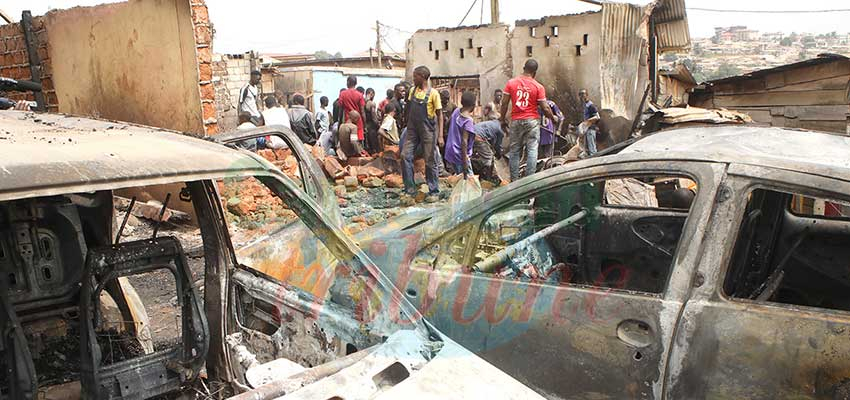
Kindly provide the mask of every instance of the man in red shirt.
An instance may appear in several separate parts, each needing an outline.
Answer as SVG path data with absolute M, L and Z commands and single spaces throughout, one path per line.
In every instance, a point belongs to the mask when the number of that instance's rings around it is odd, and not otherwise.
M 357 111 L 361 116 L 365 115 L 365 99 L 362 93 L 361 93 L 354 88 L 357 86 L 357 77 L 352 75 L 347 78 L 347 89 L 340 93 L 339 98 L 339 103 L 343 110 L 344 122 L 348 122 L 351 111 Z M 357 133 L 359 148 L 363 149 L 364 133 L 364 127 L 362 118 L 356 121 L 358 130 Z
M 526 158 L 526 167 L 525 176 L 533 175 L 536 171 L 537 155 L 540 132 L 540 120 L 538 112 L 538 107 L 543 110 L 544 115 L 551 120 L 555 120 L 547 101 L 544 87 L 534 79 L 539 66 L 535 59 L 528 59 L 524 65 L 522 74 L 508 81 L 505 87 L 501 103 L 501 113 L 500 120 L 504 131 L 508 132 L 510 143 L 509 156 L 510 176 L 512 182 L 519 179 L 519 166 L 521 155 L 524 151 Z M 512 107 L 510 127 L 506 121 L 509 103 Z

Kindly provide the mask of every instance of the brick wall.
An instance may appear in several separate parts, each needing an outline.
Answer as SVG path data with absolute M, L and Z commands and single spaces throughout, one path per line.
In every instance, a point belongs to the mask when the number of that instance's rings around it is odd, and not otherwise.
M 218 122 L 219 132 L 233 131 L 238 125 L 238 102 L 240 89 L 249 82 L 252 62 L 252 53 L 227 55 L 219 54 L 213 55 L 212 72 L 212 78 L 215 89 L 215 117 Z M 255 65 L 259 64 L 254 60 Z
M 216 98 L 215 87 L 213 83 L 212 44 L 213 34 L 207 6 L 203 0 L 190 0 L 192 19 L 194 28 L 199 74 L 199 87 L 205 135 L 212 135 L 220 131 L 216 107 Z
M 21 23 L 0 25 L 0 76 L 20 80 L 32 80 L 32 75 L 30 70 L 29 57 Z M 47 35 L 43 17 L 33 17 L 32 23 L 33 35 L 36 43 L 35 47 L 40 60 L 40 68 L 43 90 L 49 111 L 57 111 L 58 103 L 51 76 L 51 61 L 49 57 Z M 33 93 L 8 92 L 3 96 L 16 100 L 34 100 Z

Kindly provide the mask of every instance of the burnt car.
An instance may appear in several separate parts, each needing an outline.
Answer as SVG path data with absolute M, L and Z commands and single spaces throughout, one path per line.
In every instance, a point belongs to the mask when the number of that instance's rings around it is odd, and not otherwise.
M 405 214 L 354 237 L 420 312 L 442 332 L 543 395 L 550 398 L 663 399 L 741 398 L 756 399 L 847 399 L 850 378 L 850 137 L 813 132 L 762 127 L 702 127 L 666 131 L 638 140 L 618 153 L 573 163 L 539 173 L 483 195 L 479 199 L 433 211 Z
M 310 180 L 315 161 L 300 159 L 302 181 L 296 182 L 256 154 L 173 132 L 130 124 L 51 114 L 0 112 L 0 331 L 4 332 L 0 346 L 0 399 L 45 399 L 252 398 L 322 399 L 339 398 L 536 398 L 536 394 L 490 364 L 471 354 L 428 324 L 352 241 L 340 231 L 338 214 L 322 208 L 327 196 Z M 317 283 L 312 291 L 302 290 L 261 272 L 260 261 L 311 271 Z M 298 153 L 298 138 L 286 128 L 245 133 L 279 135 Z M 269 234 L 285 235 L 292 240 L 280 249 L 262 245 Z M 191 223 L 179 227 L 169 216 L 184 215 Z

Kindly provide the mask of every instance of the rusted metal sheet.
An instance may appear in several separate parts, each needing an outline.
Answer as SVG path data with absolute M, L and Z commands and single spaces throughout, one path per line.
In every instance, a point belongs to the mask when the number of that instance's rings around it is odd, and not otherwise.
M 602 4 L 602 32 L 604 45 L 601 52 L 600 68 L 601 82 L 601 107 L 606 110 L 612 110 L 615 116 L 624 117 L 631 120 L 634 116 L 644 86 L 640 77 L 641 63 L 641 54 L 647 38 L 647 20 L 643 7 L 629 4 L 609 3 Z
M 655 23 L 656 34 L 658 39 L 658 50 L 662 53 L 670 51 L 681 51 L 689 49 L 691 44 L 691 39 L 690 35 L 686 9 L 685 0 L 662 0 L 655 3 L 655 7 L 653 10 L 652 17 Z

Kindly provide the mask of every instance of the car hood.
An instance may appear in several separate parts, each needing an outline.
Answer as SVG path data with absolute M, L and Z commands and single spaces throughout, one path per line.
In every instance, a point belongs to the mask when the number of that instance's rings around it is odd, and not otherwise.
M 281 399 L 359 399 L 363 398 L 384 399 L 462 399 L 477 398 L 500 399 L 542 399 L 542 397 L 507 374 L 448 339 L 441 341 L 442 347 L 432 359 L 428 360 L 418 351 L 425 345 L 420 336 L 413 331 L 398 331 L 389 337 L 386 342 L 356 363 L 334 374 L 286 395 Z

